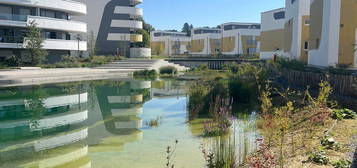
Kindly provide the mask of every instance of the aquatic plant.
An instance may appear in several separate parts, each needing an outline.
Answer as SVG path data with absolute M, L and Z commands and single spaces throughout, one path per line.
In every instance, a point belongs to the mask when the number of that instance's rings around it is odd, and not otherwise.
M 173 147 L 169 146 L 166 147 L 166 168 L 173 168 L 175 167 L 174 162 L 176 156 L 175 154 L 177 146 L 179 141 L 177 140 L 176 139 Z
M 150 119 L 150 120 L 146 122 L 146 125 L 150 127 L 158 127 L 160 125 L 162 118 L 163 117 L 158 117 L 154 119 Z
M 235 143 L 235 137 L 233 136 L 221 136 L 214 138 L 210 148 L 208 149 L 206 145 L 208 145 L 203 143 L 200 146 L 201 151 L 205 159 L 207 168 L 237 168 L 239 165 L 237 155 L 236 153 L 237 147 Z

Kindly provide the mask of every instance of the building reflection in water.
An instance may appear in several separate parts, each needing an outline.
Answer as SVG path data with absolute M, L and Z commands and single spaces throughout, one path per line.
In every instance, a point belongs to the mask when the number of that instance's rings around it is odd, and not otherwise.
M 63 165 L 76 165 L 80 162 L 82 167 L 90 167 L 90 161 L 86 156 L 89 148 L 83 143 L 79 143 L 88 136 L 88 129 L 83 123 L 88 117 L 88 111 L 87 106 L 88 98 L 88 94 L 85 90 L 84 86 L 69 85 L 67 86 L 49 86 L 8 88 L 0 89 L 0 167 L 57 167 Z
M 121 152 L 125 145 L 143 139 L 143 121 L 142 117 L 144 103 L 154 98 L 185 96 L 185 84 L 181 82 L 163 81 L 143 81 L 139 80 L 123 81 L 108 80 L 90 82 L 21 87 L 0 89 L 0 168 L 22 167 L 27 168 L 81 168 L 100 167 L 108 163 L 106 159 L 98 159 L 105 156 L 115 158 L 114 152 Z

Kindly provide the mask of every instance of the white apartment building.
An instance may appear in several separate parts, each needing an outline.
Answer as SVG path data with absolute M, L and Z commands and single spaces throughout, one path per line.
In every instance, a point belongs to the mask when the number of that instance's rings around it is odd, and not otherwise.
M 47 59 L 49 63 L 60 61 L 64 55 L 69 55 L 75 51 L 87 51 L 87 42 L 76 38 L 76 36 L 86 34 L 87 30 L 87 24 L 84 22 L 80 22 L 72 20 L 72 16 L 79 16 L 86 15 L 87 11 L 86 5 L 77 1 L 67 0 L 0 0 L 0 61 L 4 61 L 8 56 L 15 55 L 25 62 L 32 62 L 28 52 L 25 47 L 24 43 L 26 43 L 25 34 L 26 34 L 27 26 L 33 21 L 41 30 L 42 36 L 44 38 L 43 47 L 44 49 L 48 50 L 49 55 Z
M 222 33 L 221 29 L 205 28 L 194 28 L 192 31 L 191 36 L 192 40 L 191 41 L 191 48 L 190 50 L 192 55 L 200 56 L 215 55 L 220 54 L 221 52 L 221 43 Z
M 191 38 L 189 35 L 188 37 L 186 33 L 179 32 L 163 31 L 153 31 L 155 32 L 151 32 L 151 46 L 152 54 L 157 55 L 171 56 L 188 54 L 190 49 L 191 43 Z
M 234 22 L 230 22 L 221 25 L 222 33 L 222 54 L 225 55 L 252 55 L 259 54 L 260 50 L 260 29 L 261 27 L 259 23 L 246 23 Z
M 357 6 L 356 1 L 352 0 L 312 0 L 310 12 L 311 17 L 310 34 L 310 47 L 308 63 L 309 65 L 318 66 L 334 66 L 343 64 L 352 68 L 357 68 L 357 54 L 356 50 L 357 38 L 357 22 L 355 18 L 357 17 Z
M 284 45 L 284 38 L 285 12 L 285 8 L 278 8 L 280 9 L 276 9 L 264 12 L 261 15 L 261 32 L 260 39 L 261 37 L 260 54 L 260 58 L 263 59 L 270 59 L 274 57 L 275 56 L 281 56 L 283 55 Z
M 284 34 L 284 55 L 290 58 L 302 61 L 307 63 L 308 57 L 309 41 L 310 7 L 310 0 L 286 0 L 285 24 L 284 29 L 285 33 Z
M 143 9 L 135 7 L 144 1 L 143 0 L 79 0 L 87 5 L 88 9 L 88 15 L 75 18 L 88 23 L 88 40 L 91 47 L 89 52 L 94 52 L 98 55 L 118 55 L 128 57 L 151 57 L 151 52 L 150 48 L 143 48 L 137 44 L 143 41 L 143 36 L 137 32 L 139 30 L 143 28 L 143 22 L 140 20 L 143 16 Z

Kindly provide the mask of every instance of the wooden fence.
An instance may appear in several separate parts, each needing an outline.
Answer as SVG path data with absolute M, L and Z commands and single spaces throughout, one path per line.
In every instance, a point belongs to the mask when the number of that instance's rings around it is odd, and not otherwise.
M 289 70 L 284 70 L 282 73 L 283 77 L 287 79 L 290 84 L 299 86 L 303 87 L 310 86 L 310 88 L 318 88 L 321 81 L 327 81 L 330 83 L 334 90 L 333 89 L 334 94 L 345 96 L 348 96 L 357 97 L 357 76 L 349 75 L 329 74 L 312 72 L 308 72 Z

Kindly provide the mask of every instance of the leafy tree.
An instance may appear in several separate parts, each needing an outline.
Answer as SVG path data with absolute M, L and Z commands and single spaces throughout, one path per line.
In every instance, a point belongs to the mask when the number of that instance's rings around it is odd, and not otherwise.
M 186 36 L 191 36 L 191 30 L 193 29 L 193 25 L 192 24 L 190 25 L 187 23 L 185 23 L 182 29 L 182 32 L 184 32 L 188 35 Z
M 143 41 L 137 44 L 140 48 L 141 47 L 150 48 L 150 37 L 149 33 L 145 30 L 143 29 L 139 29 L 141 30 L 137 30 L 137 33 L 142 35 L 143 37 Z
M 153 31 L 155 31 L 155 29 L 152 25 L 147 23 L 143 18 L 141 18 L 137 20 L 144 22 L 143 23 L 143 29 L 147 31 L 148 35 L 149 34 Z
M 42 63 L 45 61 L 48 54 L 46 50 L 42 49 L 43 45 L 42 46 L 43 40 L 43 39 L 41 36 L 41 30 L 38 28 L 36 23 L 35 22 L 34 20 L 27 25 L 27 28 L 28 30 L 25 36 L 26 37 L 25 48 L 29 49 L 30 54 L 32 63 L 32 65 L 37 65 Z

